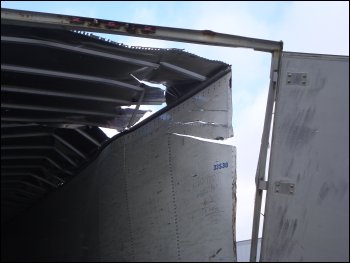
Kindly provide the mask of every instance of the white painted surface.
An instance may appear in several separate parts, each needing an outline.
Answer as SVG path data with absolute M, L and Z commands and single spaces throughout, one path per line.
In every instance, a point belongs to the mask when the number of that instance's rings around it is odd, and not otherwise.
M 279 86 L 272 143 L 269 176 L 269 184 L 266 203 L 262 247 L 262 261 L 349 261 L 349 61 L 347 57 L 306 54 L 285 53 L 282 58 L 282 65 L 279 81 Z M 288 83 L 288 73 L 298 73 L 307 74 L 306 85 Z M 289 188 L 284 194 L 282 184 L 294 184 L 293 194 L 289 194 Z M 280 192 L 276 191 L 276 181 L 281 183 Z

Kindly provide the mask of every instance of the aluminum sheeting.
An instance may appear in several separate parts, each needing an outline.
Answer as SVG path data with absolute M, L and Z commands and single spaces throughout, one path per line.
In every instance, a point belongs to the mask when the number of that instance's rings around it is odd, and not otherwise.
M 197 127 L 189 125 L 184 134 L 177 133 L 181 116 L 186 116 L 186 121 L 197 121 L 197 111 L 190 111 L 193 101 L 192 97 L 136 129 L 118 137 L 105 148 L 97 158 L 81 174 L 51 195 L 25 216 L 13 223 L 12 227 L 16 226 L 16 231 L 8 231 L 4 259 L 28 260 L 97 261 L 236 261 L 235 234 L 236 188 L 236 154 L 233 146 L 204 141 L 195 138 L 183 136 L 189 134 L 196 135 Z M 207 137 L 232 135 L 231 120 L 226 119 L 231 113 L 231 104 L 224 104 L 231 95 L 230 83 L 231 72 L 196 94 L 209 104 L 202 103 L 203 108 L 209 109 L 211 102 L 206 96 L 215 97 L 216 102 L 229 107 L 211 114 L 207 122 L 224 124 L 217 126 L 201 123 L 208 134 L 200 132 Z M 21 255 L 15 252 L 21 250 Z
M 135 131 L 124 136 L 112 144 L 118 152 L 114 155 L 126 160 L 124 164 L 118 163 L 116 170 L 124 172 L 116 176 L 125 177 L 125 181 L 118 187 L 124 187 L 126 207 L 128 218 L 123 217 L 124 228 L 118 224 L 122 231 L 129 226 L 129 234 L 121 237 L 124 250 L 115 251 L 112 257 L 107 256 L 102 260 L 114 260 L 119 259 L 141 261 L 235 261 L 235 149 L 231 146 L 201 141 L 175 134 L 171 132 L 178 127 L 177 118 L 186 114 L 188 119 L 193 121 L 189 108 L 195 98 L 191 98 Z M 225 105 L 231 91 L 228 85 L 230 73 L 196 95 L 206 97 L 205 94 L 213 95 Z M 210 120 L 220 122 L 221 117 L 218 113 L 216 119 L 213 115 Z M 111 221 L 106 225 L 114 225 L 110 218 L 104 216 L 102 220 Z M 195 130 L 188 128 L 187 133 L 196 134 Z M 207 124 L 209 132 L 215 126 Z M 231 132 L 221 132 L 226 136 Z M 211 99 L 208 104 L 203 106 L 211 106 Z M 118 207 L 123 204 L 118 201 Z M 106 244 L 113 242 L 109 239 Z M 226 127 L 231 126 L 226 122 Z M 226 111 L 231 112 L 229 107 Z
M 261 254 L 261 261 L 349 261 L 349 103 L 349 62 L 348 57 L 287 53 L 283 53 L 282 60 L 274 123 L 269 173 Z

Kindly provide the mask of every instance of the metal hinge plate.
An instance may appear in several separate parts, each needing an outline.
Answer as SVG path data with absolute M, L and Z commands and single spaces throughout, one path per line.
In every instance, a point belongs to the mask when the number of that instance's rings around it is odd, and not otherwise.
M 295 184 L 293 183 L 278 181 L 279 182 L 275 182 L 274 187 L 274 193 L 280 194 L 284 194 L 293 195 L 295 191 Z
M 307 73 L 295 73 L 287 72 L 287 76 L 286 83 L 288 85 L 292 85 L 307 86 L 308 84 L 308 77 Z
M 277 83 L 278 77 L 278 73 L 279 72 L 275 71 L 274 70 L 273 75 L 272 81 L 276 83 Z

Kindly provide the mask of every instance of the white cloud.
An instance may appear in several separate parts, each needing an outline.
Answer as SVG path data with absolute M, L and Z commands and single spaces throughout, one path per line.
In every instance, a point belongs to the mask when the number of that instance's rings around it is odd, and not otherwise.
M 242 3 L 228 2 L 202 2 L 197 5 L 196 15 L 196 19 L 193 23 L 189 23 L 189 27 L 196 29 L 207 29 L 222 33 L 225 33 L 253 37 L 257 38 L 266 36 L 266 35 L 269 30 L 267 23 L 264 21 L 259 21 L 257 17 L 253 16 L 246 7 L 246 4 Z
M 232 143 L 237 146 L 237 218 L 236 222 L 237 232 L 237 240 L 241 240 L 250 239 L 253 214 L 255 190 L 255 176 L 261 140 L 267 96 L 267 84 L 264 90 L 255 96 L 251 96 L 252 103 L 242 111 L 237 120 L 238 125 L 235 130 L 235 136 Z
M 44 12 L 48 12 L 57 13 L 74 16 L 95 17 L 98 17 L 97 13 L 94 9 L 87 6 L 88 7 L 80 8 L 74 8 L 66 6 L 63 6 L 59 8 L 59 12 L 57 9 L 58 8 L 50 8 L 52 9 Z
M 301 52 L 318 53 L 340 55 L 349 55 L 349 2 L 338 2 L 334 1 L 328 2 L 310 2 L 296 1 L 291 4 L 282 19 L 283 20 L 276 25 L 276 35 L 284 41 L 284 50 L 296 52 Z

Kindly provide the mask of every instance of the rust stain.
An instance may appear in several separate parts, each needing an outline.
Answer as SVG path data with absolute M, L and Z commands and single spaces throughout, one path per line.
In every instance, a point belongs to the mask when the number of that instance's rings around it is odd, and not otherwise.
M 144 34 L 154 34 L 156 31 L 156 27 L 152 26 L 150 26 L 144 25 L 143 27 L 142 25 L 141 32 Z
M 89 24 L 90 26 L 99 27 L 100 25 L 100 21 L 99 20 L 94 18 L 94 20 L 93 18 Z
M 126 23 L 124 26 L 125 30 L 129 33 L 133 34 L 137 33 L 137 25 L 131 24 Z
M 156 27 L 152 26 L 144 25 L 130 24 L 126 23 L 125 25 L 124 23 L 124 27 L 127 32 L 133 34 L 140 34 L 138 33 L 147 34 L 154 34 L 156 31 Z
M 211 40 L 215 38 L 216 36 L 216 32 L 214 32 L 210 30 L 203 30 L 202 33 L 202 35 L 206 37 Z
M 71 18 L 70 21 L 71 24 L 84 24 L 84 20 L 79 17 L 73 17 L 75 18 Z
M 110 21 L 106 23 L 105 26 L 107 28 L 115 29 L 119 29 L 121 26 L 121 24 L 117 22 L 114 22 Z

